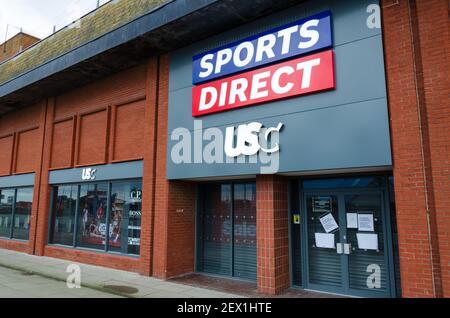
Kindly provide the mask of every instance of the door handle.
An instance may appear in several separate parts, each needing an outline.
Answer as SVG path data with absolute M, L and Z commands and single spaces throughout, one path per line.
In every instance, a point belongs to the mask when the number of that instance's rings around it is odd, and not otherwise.
M 344 246 L 344 254 L 349 255 L 351 252 L 351 244 L 349 243 L 345 243 L 343 244 Z
M 336 243 L 336 246 L 337 254 L 343 254 L 343 243 Z

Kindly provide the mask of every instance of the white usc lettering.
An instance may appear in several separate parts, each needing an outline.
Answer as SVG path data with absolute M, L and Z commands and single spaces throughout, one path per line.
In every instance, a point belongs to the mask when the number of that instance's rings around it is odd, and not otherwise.
M 277 142 L 272 148 L 268 149 L 261 146 L 259 142 L 259 133 L 263 125 L 258 122 L 250 122 L 252 123 L 239 125 L 237 129 L 237 139 L 235 144 L 234 142 L 235 138 L 235 130 L 234 126 L 227 127 L 226 130 L 224 150 L 226 155 L 229 157 L 237 157 L 241 155 L 250 156 L 257 154 L 260 150 L 266 153 L 273 153 L 279 151 L 279 146 Z M 277 127 L 271 127 L 266 130 L 265 135 L 266 142 L 268 141 L 271 134 L 275 132 L 279 132 L 284 125 L 280 122 Z
M 82 180 L 87 181 L 91 180 L 95 180 L 96 177 L 95 174 L 97 170 L 92 168 L 86 168 L 82 170 Z

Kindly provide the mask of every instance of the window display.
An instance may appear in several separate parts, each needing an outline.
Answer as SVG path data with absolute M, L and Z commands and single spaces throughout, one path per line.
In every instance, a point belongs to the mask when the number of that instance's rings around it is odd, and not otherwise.
M 78 216 L 77 243 L 77 246 L 105 250 L 106 230 L 106 213 L 105 211 L 107 203 L 108 187 L 108 183 L 101 183 L 99 184 L 88 184 L 80 186 L 80 190 Z
M 55 186 L 54 193 L 50 239 L 51 243 L 127 254 L 140 255 L 140 239 L 142 188 L 141 180 L 134 181 L 110 182 Z
M 140 246 L 141 214 L 141 203 L 142 199 L 141 184 L 140 182 L 135 182 L 133 183 L 118 183 L 112 185 L 111 198 L 110 232 L 109 245 L 111 251 L 117 251 L 122 253 L 135 254 L 139 254 Z

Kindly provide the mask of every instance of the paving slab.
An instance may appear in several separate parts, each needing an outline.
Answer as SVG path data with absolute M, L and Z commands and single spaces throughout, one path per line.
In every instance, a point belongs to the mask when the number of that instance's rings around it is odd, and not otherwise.
M 220 298 L 239 297 L 231 293 L 224 293 L 180 283 L 170 282 L 150 277 L 146 277 L 135 273 L 58 259 L 30 255 L 13 251 L 0 249 L 0 297 L 47 297 L 51 298 L 58 297 L 111 297 L 188 298 L 197 297 Z M 67 267 L 72 264 L 80 265 L 81 274 L 81 289 L 69 289 L 65 283 L 68 276 Z

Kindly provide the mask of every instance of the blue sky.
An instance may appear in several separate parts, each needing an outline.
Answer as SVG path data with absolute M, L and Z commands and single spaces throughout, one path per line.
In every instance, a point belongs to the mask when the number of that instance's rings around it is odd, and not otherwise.
M 4 42 L 6 38 L 10 38 L 20 31 L 20 27 L 25 32 L 38 37 L 43 38 L 51 34 L 55 25 L 59 29 L 95 8 L 97 4 L 97 0 L 0 0 L 0 36 L 0 43 Z M 111 0 L 100 0 L 101 5 Z M 7 24 L 9 25 L 7 35 L 6 32 Z

